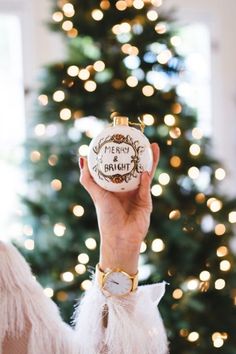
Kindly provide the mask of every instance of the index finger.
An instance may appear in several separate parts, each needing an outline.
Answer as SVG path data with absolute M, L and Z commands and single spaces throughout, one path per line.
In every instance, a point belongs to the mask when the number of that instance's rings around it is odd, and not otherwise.
M 160 149 L 157 143 L 152 143 L 151 146 L 153 154 L 153 165 L 152 169 L 150 173 L 150 179 L 152 180 L 154 176 L 159 160 L 160 154 Z

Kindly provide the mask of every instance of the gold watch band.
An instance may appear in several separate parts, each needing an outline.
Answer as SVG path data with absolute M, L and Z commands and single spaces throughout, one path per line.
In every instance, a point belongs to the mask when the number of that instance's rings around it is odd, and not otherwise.
M 134 275 L 130 275 L 126 272 L 119 268 L 112 269 L 106 272 L 102 270 L 99 264 L 99 262 L 96 266 L 96 278 L 101 289 L 102 289 L 104 285 L 104 281 L 105 277 L 108 273 L 116 272 L 120 272 L 124 274 L 130 279 L 132 280 L 132 285 L 131 292 L 135 291 L 137 289 L 138 285 L 138 272 Z

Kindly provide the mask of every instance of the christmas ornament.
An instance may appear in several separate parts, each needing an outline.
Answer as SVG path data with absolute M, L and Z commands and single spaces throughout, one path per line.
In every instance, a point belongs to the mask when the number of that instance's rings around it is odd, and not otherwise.
M 106 190 L 114 192 L 124 192 L 134 190 L 139 186 L 141 173 L 145 171 L 151 172 L 153 161 L 153 156 L 149 141 L 140 130 L 129 126 L 129 124 L 138 125 L 143 129 L 143 124 L 138 124 L 130 123 L 128 117 L 117 116 L 113 118 L 113 125 L 106 128 L 96 137 L 90 143 L 88 155 L 88 165 L 90 172 L 96 183 Z

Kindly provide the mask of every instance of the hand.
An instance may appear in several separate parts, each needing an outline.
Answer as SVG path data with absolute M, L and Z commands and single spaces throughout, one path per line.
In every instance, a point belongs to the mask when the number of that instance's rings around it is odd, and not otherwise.
M 92 198 L 96 208 L 99 229 L 101 238 L 100 259 L 100 267 L 104 270 L 108 268 L 112 269 L 119 268 L 130 274 L 135 274 L 137 271 L 138 261 L 141 243 L 144 239 L 148 230 L 150 222 L 150 216 L 152 209 L 152 203 L 150 191 L 150 187 L 159 159 L 159 146 L 155 143 L 151 145 L 153 153 L 153 167 L 151 173 L 143 172 L 141 176 L 141 182 L 139 188 L 135 191 L 120 193 L 109 192 L 97 185 L 89 173 L 87 162 L 86 158 L 80 158 L 81 177 L 80 181 Z

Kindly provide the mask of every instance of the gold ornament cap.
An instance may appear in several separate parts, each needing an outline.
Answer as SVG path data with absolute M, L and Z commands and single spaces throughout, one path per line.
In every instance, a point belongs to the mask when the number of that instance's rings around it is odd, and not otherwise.
M 113 126 L 121 125 L 126 126 L 130 125 L 129 124 L 129 118 L 125 116 L 115 116 L 113 119 Z

